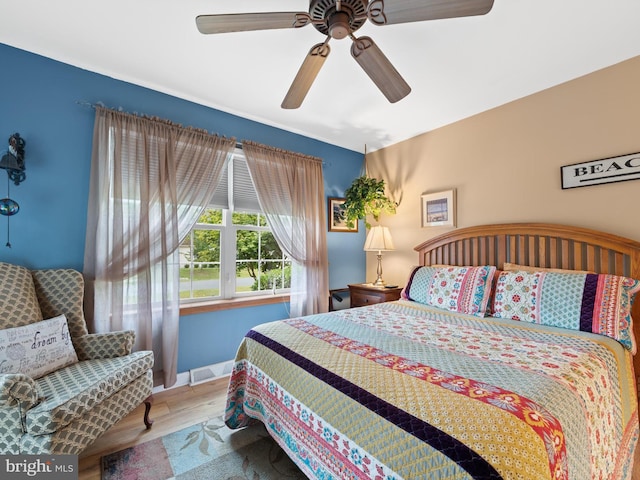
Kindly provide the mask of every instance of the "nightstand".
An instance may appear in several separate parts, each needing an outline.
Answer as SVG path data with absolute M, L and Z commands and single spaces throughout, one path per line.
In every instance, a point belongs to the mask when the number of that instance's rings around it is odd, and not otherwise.
M 402 287 L 387 288 L 385 287 L 376 287 L 371 284 L 348 284 L 350 295 L 350 307 L 357 307 L 369 305 L 391 301 L 398 300 L 402 291 Z

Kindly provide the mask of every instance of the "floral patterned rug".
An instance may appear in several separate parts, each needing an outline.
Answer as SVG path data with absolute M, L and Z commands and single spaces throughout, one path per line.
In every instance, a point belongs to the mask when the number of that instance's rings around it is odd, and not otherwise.
M 222 418 L 215 418 L 154 440 L 104 456 L 102 460 L 102 480 L 281 480 L 289 479 L 302 480 L 306 478 L 269 435 L 261 423 L 239 430 L 231 430 L 225 426 Z

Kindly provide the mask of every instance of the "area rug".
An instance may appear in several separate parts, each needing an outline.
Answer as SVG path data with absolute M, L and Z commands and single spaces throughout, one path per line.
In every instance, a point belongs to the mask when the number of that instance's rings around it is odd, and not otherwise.
M 154 440 L 125 449 L 103 457 L 101 462 L 102 480 L 270 480 L 289 479 L 302 480 L 307 478 L 295 465 L 269 435 L 262 424 L 258 424 L 238 430 L 231 430 L 225 426 L 222 418 L 215 418 Z

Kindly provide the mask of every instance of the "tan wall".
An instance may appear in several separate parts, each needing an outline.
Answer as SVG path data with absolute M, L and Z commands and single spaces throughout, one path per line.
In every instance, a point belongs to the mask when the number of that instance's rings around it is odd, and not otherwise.
M 417 263 L 417 253 L 412 249 L 426 239 L 447 231 L 450 227 L 420 227 L 420 194 L 455 188 L 457 192 L 457 227 L 464 227 L 478 224 L 512 222 L 547 222 L 568 224 L 602 230 L 640 241 L 640 180 L 561 190 L 560 166 L 640 151 L 640 56 L 630 60 L 377 151 L 367 154 L 368 174 L 385 180 L 389 192 L 400 203 L 396 216 L 382 216 L 380 223 L 390 228 L 397 251 L 383 254 L 384 279 L 389 283 L 404 284 L 410 267 Z M 367 282 L 375 279 L 376 255 L 367 254 Z

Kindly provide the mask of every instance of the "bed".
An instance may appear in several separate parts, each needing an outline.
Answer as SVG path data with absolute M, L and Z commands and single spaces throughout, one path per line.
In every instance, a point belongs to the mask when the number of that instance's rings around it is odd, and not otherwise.
M 249 331 L 239 346 L 228 389 L 226 424 L 237 429 L 259 420 L 296 464 L 310 479 L 531 479 L 630 479 L 639 429 L 635 369 L 639 369 L 636 336 L 630 316 L 639 317 L 640 302 L 631 302 L 640 284 L 640 242 L 592 230 L 560 225 L 527 223 L 478 226 L 454 230 L 418 245 L 418 263 L 409 273 L 401 300 L 262 324 Z

